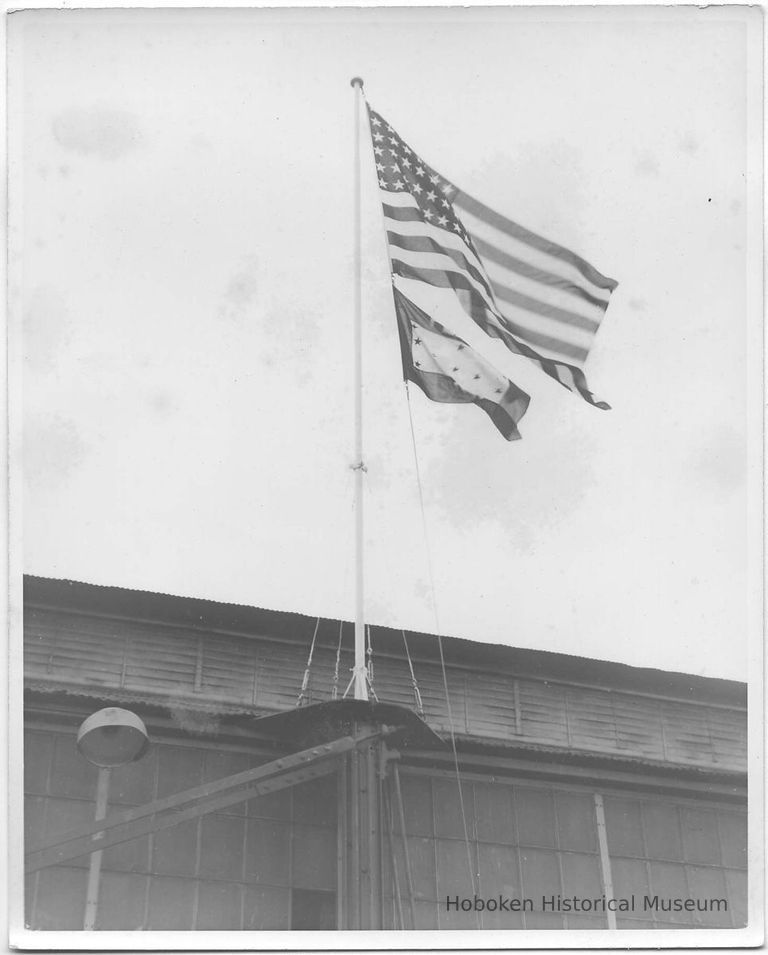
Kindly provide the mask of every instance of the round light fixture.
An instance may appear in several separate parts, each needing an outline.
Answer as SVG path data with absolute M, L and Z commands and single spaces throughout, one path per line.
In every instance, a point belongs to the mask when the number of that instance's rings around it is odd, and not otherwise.
M 128 710 L 116 707 L 108 707 L 94 713 L 83 721 L 77 733 L 77 747 L 80 753 L 93 764 L 102 767 L 116 767 L 138 760 L 145 752 L 149 744 L 149 738 L 145 725 L 139 716 Z

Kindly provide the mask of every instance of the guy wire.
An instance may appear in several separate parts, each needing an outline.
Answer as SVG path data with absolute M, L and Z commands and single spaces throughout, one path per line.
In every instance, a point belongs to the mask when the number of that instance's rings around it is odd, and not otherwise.
M 408 383 L 406 379 L 405 386 L 419 500 L 426 551 L 428 576 L 432 600 L 442 674 L 443 684 L 446 701 L 455 771 L 468 863 L 473 894 L 476 894 L 475 874 L 470 843 L 457 751 L 452 711 L 450 700 L 440 627 L 429 540 L 424 504 L 423 492 Z

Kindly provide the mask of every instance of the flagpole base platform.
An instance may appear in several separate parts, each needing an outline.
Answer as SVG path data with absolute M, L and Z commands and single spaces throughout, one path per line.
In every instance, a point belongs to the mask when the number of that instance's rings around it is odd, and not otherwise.
M 394 731 L 389 741 L 404 748 L 411 746 L 421 749 L 442 748 L 446 745 L 445 741 L 436 733 L 412 709 L 391 703 L 352 699 L 326 701 L 295 708 L 272 716 L 258 718 L 253 721 L 253 729 L 259 733 L 277 740 L 299 744 L 314 745 L 352 734 L 362 724 L 388 726 Z

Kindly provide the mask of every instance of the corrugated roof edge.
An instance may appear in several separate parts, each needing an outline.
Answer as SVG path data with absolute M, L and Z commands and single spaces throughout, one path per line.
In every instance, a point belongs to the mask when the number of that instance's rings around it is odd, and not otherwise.
M 257 637 L 267 632 L 288 641 L 308 644 L 316 619 L 306 614 L 178 595 L 145 591 L 88 582 L 24 575 L 24 606 L 49 607 L 179 625 L 209 631 L 223 631 Z M 484 643 L 460 637 L 442 635 L 446 662 L 479 670 L 498 669 L 508 675 L 574 683 L 604 689 L 617 689 L 690 700 L 699 703 L 713 702 L 746 708 L 747 685 L 737 681 L 642 667 L 543 650 Z M 402 637 L 400 629 L 371 625 L 374 651 L 402 653 Z M 407 631 L 412 656 L 430 660 L 438 656 L 435 634 Z M 335 645 L 338 631 L 339 619 L 323 618 L 318 637 L 320 642 Z
M 33 681 L 26 688 L 34 697 L 29 709 L 35 709 L 47 697 L 58 699 L 72 697 L 95 704 L 115 701 L 129 705 L 144 704 L 154 712 L 171 713 L 181 728 L 184 722 L 177 714 L 184 713 L 188 722 L 191 714 L 202 717 L 211 717 L 215 720 L 201 734 L 214 739 L 219 735 L 226 735 L 229 720 L 248 719 L 252 728 L 260 717 L 271 716 L 286 712 L 278 709 L 225 704 L 195 700 L 189 697 L 170 700 L 162 695 L 130 690 L 112 690 L 108 688 L 74 686 L 53 686 L 41 681 Z M 456 740 L 473 748 L 465 751 L 463 758 L 471 764 L 471 752 L 489 754 L 501 750 L 528 756 L 532 754 L 561 760 L 565 757 L 570 764 L 578 765 L 586 761 L 648 768 L 661 772 L 710 778 L 714 775 L 727 779 L 744 777 L 745 770 L 713 763 L 697 762 L 693 760 L 682 762 L 668 761 L 616 752 L 559 746 L 513 736 L 506 739 L 495 739 L 464 732 L 456 732 Z M 429 751 L 420 750 L 420 755 L 428 755 Z M 447 730 L 441 734 L 448 741 Z M 220 717 L 224 723 L 214 722 Z

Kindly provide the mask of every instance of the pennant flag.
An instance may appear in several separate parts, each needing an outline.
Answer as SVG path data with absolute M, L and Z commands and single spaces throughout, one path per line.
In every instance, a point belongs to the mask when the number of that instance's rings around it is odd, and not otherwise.
M 489 336 L 502 340 L 509 350 L 533 361 L 548 375 L 592 404 L 605 410 L 611 406 L 593 398 L 582 369 L 617 282 L 602 275 L 578 255 L 512 222 L 466 194 L 421 160 L 386 121 L 369 106 L 368 111 L 393 275 L 453 289 L 467 313 Z
M 411 301 L 393 283 L 393 288 L 400 340 L 404 377 L 418 386 L 431 400 L 449 403 L 473 403 L 486 412 L 506 440 L 519 439 L 518 423 L 528 407 L 529 397 L 466 343 L 450 333 Z

